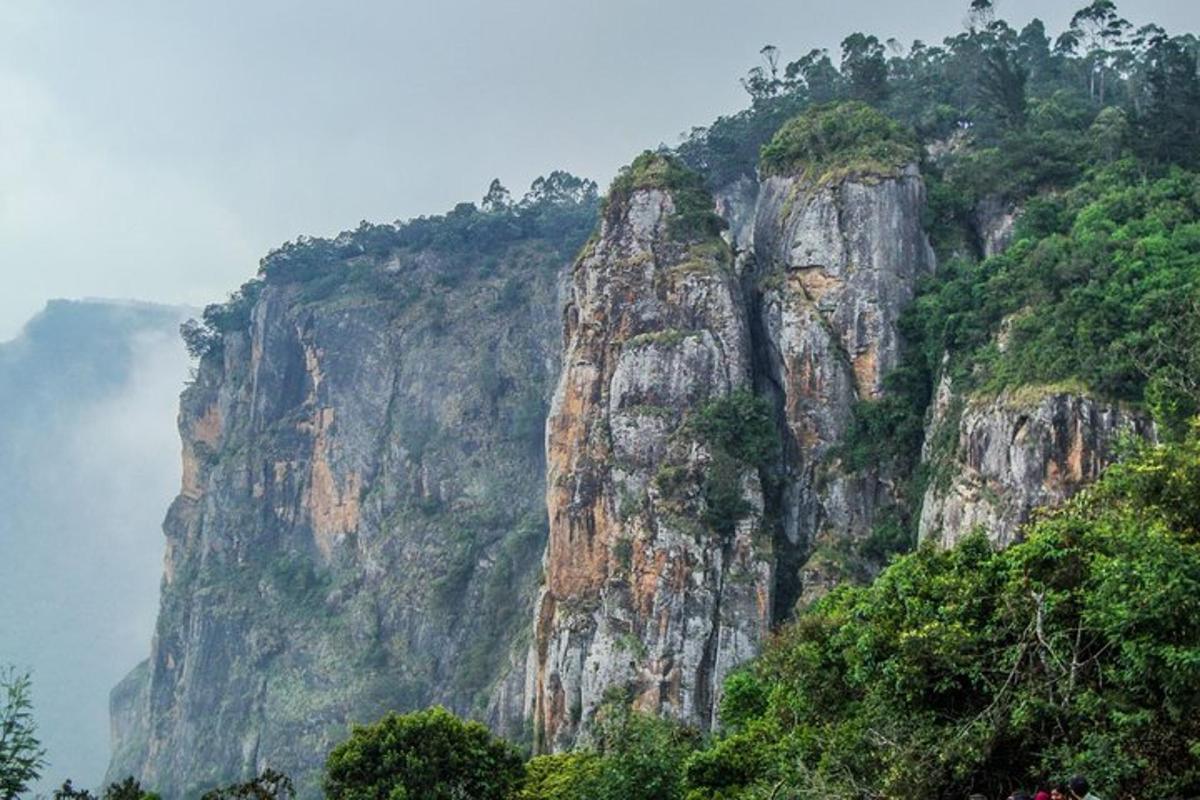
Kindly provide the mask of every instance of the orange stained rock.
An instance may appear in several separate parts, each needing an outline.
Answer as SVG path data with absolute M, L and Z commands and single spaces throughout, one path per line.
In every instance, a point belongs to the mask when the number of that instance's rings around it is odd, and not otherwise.
M 334 409 L 324 407 L 318 411 L 314 424 L 316 434 L 314 440 L 309 482 L 304 503 L 312 523 L 315 544 L 327 561 L 330 557 L 334 545 L 341 536 L 357 530 L 360 516 L 359 499 L 361 488 L 361 476 L 351 470 L 341 485 L 330 464 L 328 432 L 334 421 Z

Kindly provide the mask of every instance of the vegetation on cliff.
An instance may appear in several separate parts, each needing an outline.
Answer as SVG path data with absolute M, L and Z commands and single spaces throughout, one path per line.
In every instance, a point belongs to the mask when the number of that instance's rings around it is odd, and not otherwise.
M 935 45 L 916 41 L 907 47 L 858 32 L 842 41 L 840 66 L 822 49 L 786 63 L 776 46 L 762 48 L 764 63 L 744 77 L 751 107 L 692 132 L 675 152 L 717 188 L 751 175 L 800 174 L 819 179 L 894 168 L 918 159 L 929 195 L 925 222 L 940 264 L 900 323 L 907 345 L 901 365 L 885 378 L 885 394 L 857 404 L 852 425 L 836 455 L 851 471 L 882 464 L 899 479 L 899 504 L 864 546 L 874 561 L 915 545 L 919 504 L 933 467 L 921 464 L 926 415 L 937 380 L 949 373 L 959 396 L 1032 385 L 1073 385 L 1106 400 L 1129 403 L 1150 412 L 1164 435 L 1179 436 L 1200 400 L 1190 342 L 1198 331 L 1196 169 L 1200 162 L 1200 43 L 1194 35 L 1172 35 L 1157 25 L 1134 26 L 1107 0 L 1090 3 L 1075 14 L 1068 29 L 1055 39 L 1038 19 L 1018 28 L 999 18 L 990 0 L 971 2 L 965 29 Z
M 761 150 L 760 171 L 764 175 L 799 174 L 810 180 L 826 181 L 850 174 L 893 174 L 905 165 L 917 163 L 919 153 L 914 136 L 900 124 L 865 103 L 850 101 L 811 108 L 783 125 Z
M 646 150 L 629 165 L 622 169 L 612 183 L 603 203 L 603 214 L 612 222 L 622 214 L 632 194 L 640 190 L 659 190 L 669 192 L 675 209 L 669 221 L 671 236 L 684 243 L 716 238 L 727 224 L 714 210 L 712 197 L 702 176 L 692 170 L 671 154 Z
M 440 270 L 434 288 L 450 288 L 465 280 L 491 277 L 504 260 L 522 256 L 521 250 L 536 248 L 535 260 L 554 270 L 575 256 L 593 228 L 600 202 L 595 182 L 556 170 L 535 180 L 520 201 L 513 201 L 504 187 L 494 180 L 480 205 L 462 202 L 446 214 L 387 224 L 361 223 L 355 230 L 343 232 L 334 238 L 301 237 L 274 250 L 261 260 L 258 277 L 245 283 L 223 303 L 209 304 L 199 319 L 183 324 L 182 335 L 193 358 L 221 350 L 223 334 L 249 330 L 251 312 L 266 285 L 299 285 L 304 300 L 311 303 L 354 293 L 388 299 L 397 310 L 423 298 L 433 303 L 429 284 L 417 273 L 430 254 L 437 257 Z M 497 301 L 509 310 L 519 304 L 521 289 L 519 280 L 504 284 Z
M 917 43 L 893 56 L 876 37 L 856 33 L 843 41 L 841 68 L 817 50 L 779 69 L 777 49 L 764 48 L 767 65 L 746 76 L 752 107 L 693 134 L 674 152 L 644 152 L 614 180 L 601 213 L 613 222 L 642 189 L 670 193 L 672 245 L 708 248 L 723 231 L 710 191 L 752 174 L 837 178 L 861 172 L 888 173 L 919 159 L 929 189 L 928 230 L 943 262 L 902 322 L 908 350 L 881 398 L 860 402 L 837 458 L 850 470 L 887 464 L 901 482 L 898 505 L 858 547 L 878 566 L 913 544 L 915 510 L 928 471 L 919 464 L 932 388 L 944 373 L 965 393 L 1061 382 L 1151 410 L 1167 443 L 1141 449 L 1084 495 L 1026 530 L 1024 542 L 999 553 L 977 536 L 944 553 L 928 549 L 897 558 L 871 585 L 841 588 L 797 616 L 760 658 L 725 684 L 722 731 L 709 738 L 633 713 L 621 697 L 597 716 L 589 747 L 519 765 L 511 749 L 439 711 L 386 719 L 333 752 L 325 789 L 337 797 L 435 796 L 465 773 L 493 781 L 480 797 L 745 799 L 826 796 L 960 796 L 1083 770 L 1106 792 L 1126 797 L 1200 792 L 1200 631 L 1196 603 L 1200 593 L 1200 444 L 1187 425 L 1199 408 L 1200 270 L 1200 83 L 1197 40 L 1126 24 L 1105 0 L 1088 5 L 1055 43 L 1036 19 L 1019 31 L 996 18 L 988 0 L 975 0 L 968 30 L 935 47 Z M 420 298 L 437 326 L 447 310 L 441 292 L 491 272 L 532 239 L 548 268 L 577 250 L 599 207 L 594 186 L 558 173 L 518 204 L 495 182 L 480 208 L 466 203 L 441 217 L 289 243 L 264 259 L 259 277 L 184 333 L 193 352 L 213 354 L 229 332 L 244 331 L 262 291 L 286 288 L 307 304 L 364 292 L 402 308 Z M 769 404 L 744 390 L 700 408 L 687 429 L 713 451 L 704 486 L 709 528 L 727 534 L 747 511 L 736 480 L 748 466 L 768 472 L 778 445 Z M 480 562 L 480 513 L 449 518 L 455 529 L 436 528 L 452 551 L 430 588 L 436 605 L 458 597 Z M 487 584 L 488 628 L 516 636 L 504 599 L 508 577 L 543 530 L 531 524 Z M 504 656 L 484 632 L 467 654 L 457 693 L 479 698 Z M 289 601 L 326 594 L 322 576 L 301 570 L 274 576 Z M 397 421 L 399 440 L 415 454 L 437 435 L 415 419 Z M 494 311 L 520 301 L 520 275 L 511 275 L 497 291 Z M 480 366 L 478 380 L 492 402 L 506 379 Z M 413 279 L 428 253 L 446 267 L 436 278 Z M 421 693 L 387 687 L 388 701 L 408 702 Z M 536 434 L 540 404 L 525 426 Z M 1017 216 L 1011 237 L 1000 222 Z
M 728 682 L 723 718 L 729 732 L 688 763 L 687 778 L 704 798 L 776 797 L 857 796 L 962 797 L 975 790 L 993 796 L 1055 777 L 1083 771 L 1109 796 L 1190 796 L 1200 790 L 1200 629 L 1196 608 L 1200 591 L 1200 441 L 1194 436 L 1181 444 L 1150 447 L 1109 471 L 1098 485 L 1029 529 L 1025 542 L 996 553 L 980 535 L 946 552 L 925 548 L 896 562 L 868 587 L 842 587 L 799 616 L 754 665 Z

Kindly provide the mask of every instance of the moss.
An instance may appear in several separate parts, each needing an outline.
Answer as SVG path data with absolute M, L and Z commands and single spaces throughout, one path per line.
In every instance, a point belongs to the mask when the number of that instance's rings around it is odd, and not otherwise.
M 852 175 L 893 176 L 907 164 L 915 162 L 920 157 L 915 137 L 901 125 L 864 103 L 853 101 L 814 107 L 786 123 L 761 150 L 760 168 L 764 175 L 797 175 L 816 182 L 834 182 Z
M 688 471 L 685 466 L 667 463 L 663 463 L 658 469 L 654 477 L 655 486 L 665 499 L 674 497 L 677 493 L 688 481 Z
M 646 660 L 648 653 L 647 648 L 641 638 L 632 633 L 624 633 L 616 639 L 615 648 L 621 651 L 630 653 L 638 660 Z
M 646 190 L 660 190 L 670 193 L 675 210 L 668 223 L 669 232 L 675 241 L 686 243 L 718 238 L 726 223 L 715 211 L 713 200 L 701 176 L 689 169 L 676 157 L 663 152 L 645 151 L 619 173 L 613 182 L 604 203 L 602 213 L 610 224 L 616 223 L 634 192 Z
M 618 517 L 623 522 L 627 521 L 635 516 L 643 506 L 643 497 L 622 487 L 619 491 L 618 502 Z
M 631 569 L 633 553 L 633 541 L 628 537 L 622 537 L 615 542 L 613 549 L 613 553 L 618 565 L 623 571 L 627 572 Z
M 642 416 L 666 419 L 673 417 L 675 412 L 670 408 L 662 406 L 647 404 L 637 404 L 621 409 L 621 412 L 634 416 Z
M 970 399 L 970 405 L 975 406 L 985 405 L 995 401 L 1006 409 L 1019 410 L 1029 409 L 1050 397 L 1066 394 L 1086 397 L 1092 394 L 1083 381 L 1075 378 L 1069 378 L 1061 381 L 1023 385 L 1004 390 L 993 387 L 988 387 L 973 394 Z

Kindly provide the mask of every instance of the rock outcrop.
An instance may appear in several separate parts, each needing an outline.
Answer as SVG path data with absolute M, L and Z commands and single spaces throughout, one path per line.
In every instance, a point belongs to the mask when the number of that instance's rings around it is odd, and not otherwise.
M 872 468 L 851 473 L 839 466 L 835 452 L 851 421 L 855 402 L 879 398 L 883 390 L 883 378 L 899 362 L 901 342 L 898 319 L 915 294 L 917 281 L 934 270 L 934 258 L 921 224 L 925 187 L 915 166 L 907 166 L 891 174 L 854 175 L 823 181 L 787 176 L 767 177 L 759 194 L 753 240 L 758 284 L 758 314 L 768 385 L 777 395 L 785 430 L 785 475 L 781 502 L 784 538 L 804 562 L 825 545 L 838 549 L 868 536 L 879 510 L 894 502 L 889 477 Z M 813 562 L 802 568 L 809 586 L 830 582 L 825 569 Z
M 925 454 L 932 476 L 924 497 L 918 536 L 948 546 L 976 530 L 983 530 L 996 546 L 1006 546 L 1018 539 L 1020 528 L 1037 508 L 1059 505 L 1092 481 L 1114 460 L 1116 445 L 1123 434 L 1152 439 L 1154 428 L 1145 415 L 1113 403 L 1101 402 L 1077 391 L 1053 387 L 1027 387 L 987 400 L 964 401 L 954 396 L 944 381 L 936 396 Z
M 115 745 L 110 779 L 132 774 L 171 799 L 275 767 L 293 776 L 303 797 L 319 796 L 319 770 L 330 747 L 346 736 L 349 723 L 371 721 L 385 712 L 441 704 L 517 738 L 523 724 L 524 658 L 545 534 L 543 423 L 559 364 L 560 321 L 555 311 L 562 271 L 590 227 L 594 212 L 587 209 L 573 225 L 569 244 L 508 232 L 515 223 L 477 214 L 479 228 L 491 223 L 508 238 L 469 246 L 428 244 L 422 229 L 364 228 L 333 241 L 302 242 L 267 259 L 265 285 L 254 284 L 218 314 L 221 326 L 180 401 L 183 483 L 163 525 L 168 541 L 160 615 L 149 661 L 131 674 L 112 695 Z
M 531 694 L 536 744 L 543 749 L 560 749 L 576 741 L 611 690 L 621 690 L 639 709 L 665 714 L 705 730 L 712 725 L 724 675 L 755 653 L 772 620 L 772 536 L 762 528 L 763 494 L 756 467 L 727 455 L 695 422 L 712 404 L 749 398 L 753 374 L 749 323 L 728 247 L 718 236 L 680 237 L 673 232 L 682 198 L 667 187 L 639 174 L 679 168 L 663 158 L 635 162 L 633 187 L 614 191 L 597 237 L 577 261 L 565 310 L 565 363 L 547 423 L 549 536 L 545 583 L 537 607 Z M 733 504 L 733 513 L 719 521 L 720 506 Z
M 772 623 L 788 613 L 800 592 L 833 582 L 811 557 L 822 542 L 852 543 L 868 536 L 878 510 L 894 502 L 886 477 L 873 469 L 850 474 L 839 467 L 834 452 L 851 421 L 856 401 L 880 397 L 884 376 L 900 359 L 899 316 L 934 261 L 920 222 L 925 190 L 914 166 L 890 174 L 848 175 L 826 182 L 783 176 L 756 183 L 743 179 L 716 192 L 715 207 L 728 221 L 733 258 L 716 242 L 681 244 L 669 232 L 678 201 L 668 189 L 650 184 L 615 198 L 595 243 L 576 264 L 572 295 L 567 304 L 565 366 L 548 424 L 550 540 L 537 620 L 532 696 L 536 739 L 544 749 L 560 749 L 575 741 L 610 689 L 628 690 L 639 708 L 664 713 L 703 729 L 713 726 L 722 675 L 753 652 Z M 775 413 L 784 444 L 761 474 L 742 463 L 737 478 L 746 513 L 724 537 L 702 522 L 711 515 L 712 492 L 705 490 L 715 455 L 688 422 L 716 399 L 745 394 Z

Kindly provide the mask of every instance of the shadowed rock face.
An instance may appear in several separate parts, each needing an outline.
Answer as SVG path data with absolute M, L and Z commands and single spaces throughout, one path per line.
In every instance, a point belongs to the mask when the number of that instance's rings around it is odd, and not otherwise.
M 205 356 L 180 402 L 179 428 L 183 444 L 183 483 L 163 526 L 168 540 L 161 608 L 150 657 L 112 695 L 115 754 L 109 778 L 133 774 L 169 798 L 275 767 L 293 775 L 304 796 L 318 796 L 319 770 L 330 747 L 345 737 L 349 723 L 373 720 L 385 712 L 440 703 L 515 737 L 522 735 L 525 643 L 545 537 L 543 419 L 559 363 L 558 283 L 564 262 L 536 242 L 517 242 L 485 269 L 465 269 L 427 251 L 379 259 L 369 270 L 379 281 L 343 285 L 331 296 L 313 298 L 306 284 L 268 284 L 252 310 L 248 329 L 227 332 L 215 351 Z M 515 279 L 522 289 L 515 307 L 501 303 L 501 287 Z M 450 289 L 442 275 L 462 275 Z
M 1020 527 L 1036 508 L 1059 505 L 1095 479 L 1115 458 L 1115 446 L 1122 433 L 1151 439 L 1154 430 L 1145 415 L 1081 395 L 1052 390 L 1036 391 L 1032 386 L 1017 393 L 1006 393 L 988 402 L 974 402 L 956 413 L 953 409 L 954 400 L 943 385 L 935 409 L 932 435 L 937 435 L 938 426 L 948 425 L 954 448 L 949 454 L 927 453 L 934 462 L 934 478 L 925 495 L 920 522 L 920 540 L 931 539 L 947 547 L 979 528 L 996 544 L 1003 547 L 1016 541 Z
M 868 535 L 880 509 L 894 502 L 890 485 L 895 476 L 880 475 L 874 468 L 847 475 L 836 461 L 833 450 L 847 432 L 855 402 L 880 396 L 883 377 L 899 363 L 900 351 L 899 317 L 914 295 L 917 280 L 934 270 L 934 259 L 921 225 L 925 187 L 915 167 L 911 166 L 894 175 L 850 177 L 830 183 L 813 183 L 799 178 L 775 177 L 765 180 L 758 198 L 753 245 L 758 276 L 758 318 L 767 381 L 777 396 L 785 433 L 784 470 L 781 504 L 784 538 L 803 564 L 798 590 L 807 593 L 834 580 L 810 555 L 824 545 L 839 547 Z
M 550 519 L 545 586 L 538 600 L 531 691 L 535 736 L 541 748 L 556 749 L 570 745 L 585 728 L 609 688 L 629 689 L 639 709 L 662 713 L 702 728 L 711 726 L 723 678 L 734 665 L 754 655 L 770 623 L 772 576 L 771 536 L 762 532 L 763 495 L 756 470 L 742 464 L 733 478 L 747 510 L 733 530 L 723 532 L 704 522 L 708 502 L 703 489 L 713 458 L 712 448 L 687 426 L 688 417 L 711 400 L 752 386 L 751 342 L 746 314 L 727 248 L 719 239 L 691 246 L 673 241 L 667 229 L 675 204 L 668 191 L 637 190 L 608 214 L 596 240 L 576 264 L 565 310 L 565 364 L 547 423 L 547 497 Z

